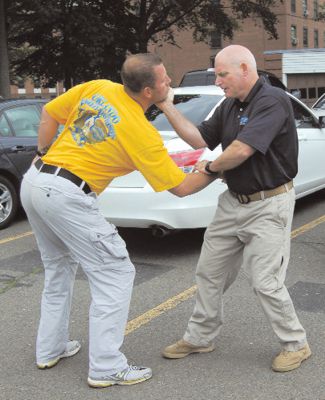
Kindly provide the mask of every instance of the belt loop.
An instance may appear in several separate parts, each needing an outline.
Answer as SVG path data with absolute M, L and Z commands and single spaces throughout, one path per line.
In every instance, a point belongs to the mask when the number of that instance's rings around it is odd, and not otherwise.
M 82 181 L 79 187 L 80 187 L 81 190 L 82 188 L 82 191 L 86 183 L 85 181 Z
M 61 167 L 58 167 L 54 173 L 54 174 L 56 177 L 59 173 L 61 169 Z
M 286 192 L 289 192 L 288 184 L 286 183 L 285 182 L 284 186 L 286 190 Z
M 265 198 L 265 194 L 264 191 L 261 191 L 260 193 L 261 197 L 261 201 L 262 199 L 264 202 Z

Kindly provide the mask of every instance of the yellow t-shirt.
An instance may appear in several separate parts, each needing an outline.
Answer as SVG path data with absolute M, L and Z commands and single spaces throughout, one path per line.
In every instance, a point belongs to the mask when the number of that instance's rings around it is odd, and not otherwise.
M 100 194 L 113 178 L 127 174 L 135 170 L 139 170 L 150 184 L 155 191 L 167 190 L 179 185 L 185 178 L 185 174 L 181 171 L 170 157 L 158 132 L 146 118 L 140 105 L 126 94 L 122 85 L 106 80 L 95 80 L 74 87 L 45 105 L 45 109 L 55 120 L 64 125 L 64 129 L 47 153 L 42 159 L 45 163 L 62 167 L 67 169 L 87 182 L 93 191 Z

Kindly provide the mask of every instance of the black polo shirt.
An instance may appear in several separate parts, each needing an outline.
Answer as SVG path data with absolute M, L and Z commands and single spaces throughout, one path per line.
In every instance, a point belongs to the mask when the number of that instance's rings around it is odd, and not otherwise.
M 293 111 L 289 96 L 281 89 L 272 86 L 265 82 L 263 78 L 259 78 L 244 102 L 231 98 L 226 98 L 209 120 L 203 122 L 198 128 L 208 147 L 212 150 L 221 143 L 223 151 L 236 139 L 247 144 L 257 150 L 254 154 L 238 167 L 224 172 L 229 189 L 240 194 L 250 194 L 260 191 L 274 188 L 292 180 L 297 175 L 298 140 Z

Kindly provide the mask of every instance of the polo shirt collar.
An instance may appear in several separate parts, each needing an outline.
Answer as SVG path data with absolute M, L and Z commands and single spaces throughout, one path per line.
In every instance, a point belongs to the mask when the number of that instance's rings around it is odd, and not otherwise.
M 256 82 L 255 84 L 243 102 L 242 102 L 238 99 L 236 99 L 236 102 L 239 106 L 244 107 L 248 105 L 252 99 L 256 94 L 262 87 L 265 81 L 264 78 L 260 77 Z

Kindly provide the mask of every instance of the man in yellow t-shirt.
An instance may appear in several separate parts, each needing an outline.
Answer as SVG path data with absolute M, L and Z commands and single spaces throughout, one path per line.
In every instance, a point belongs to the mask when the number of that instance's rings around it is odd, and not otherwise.
M 165 100 L 169 90 L 170 80 L 160 58 L 152 54 L 139 54 L 128 57 L 122 67 L 122 85 L 106 80 L 97 80 L 78 85 L 47 104 L 43 109 L 39 132 L 38 157 L 24 177 L 21 189 L 21 199 L 36 238 L 45 270 L 45 280 L 41 308 L 41 315 L 36 344 L 36 359 L 38 368 L 43 369 L 53 367 L 63 358 L 72 356 L 80 350 L 80 343 L 76 340 L 69 340 L 68 324 L 73 285 L 77 268 L 80 264 L 88 278 L 92 299 L 89 315 L 89 369 L 88 384 L 92 387 L 105 387 L 113 385 L 131 385 L 148 379 L 153 375 L 150 368 L 129 365 L 125 356 L 120 350 L 123 340 L 135 272 L 124 243 L 114 226 L 104 219 L 97 206 L 97 197 L 114 178 L 138 169 L 156 191 L 167 190 L 178 196 L 184 196 L 198 191 L 206 186 L 215 178 L 202 173 L 184 174 L 170 158 L 158 132 L 147 120 L 144 113 L 151 105 Z M 64 129 L 55 142 L 51 145 L 59 124 L 64 124 Z

